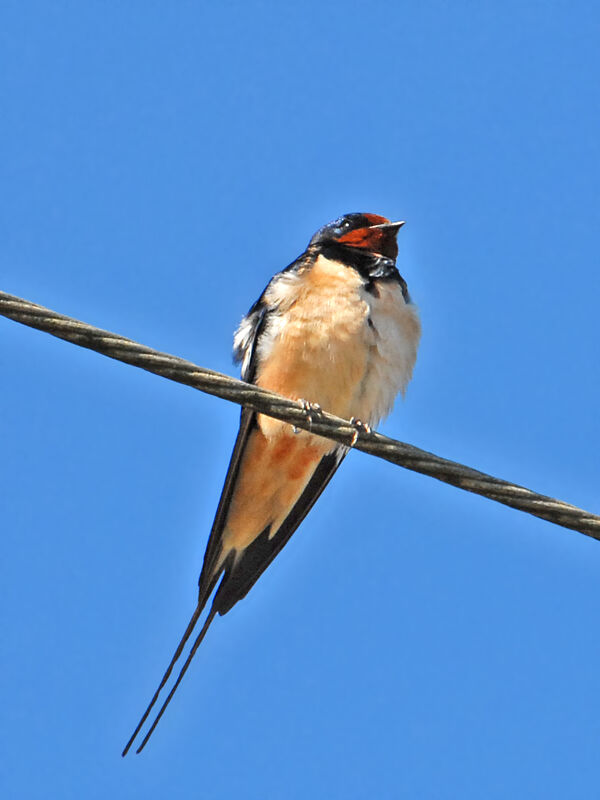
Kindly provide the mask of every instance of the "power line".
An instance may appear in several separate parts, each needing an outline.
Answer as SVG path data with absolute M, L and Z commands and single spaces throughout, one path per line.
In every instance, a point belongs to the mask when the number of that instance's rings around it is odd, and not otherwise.
M 357 437 L 357 425 L 323 411 L 307 413 L 301 402 L 290 400 L 279 395 L 171 355 L 157 351 L 127 338 L 95 327 L 12 295 L 0 291 L 0 314 L 28 326 L 44 331 L 62 339 L 177 382 L 253 409 L 291 424 L 406 468 L 426 475 L 600 540 L 600 517 L 574 506 L 448 460 L 413 446 L 361 428 Z

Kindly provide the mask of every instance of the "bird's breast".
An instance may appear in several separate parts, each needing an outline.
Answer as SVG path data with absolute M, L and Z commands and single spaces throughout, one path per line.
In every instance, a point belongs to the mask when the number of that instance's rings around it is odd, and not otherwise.
M 262 336 L 258 352 L 257 384 L 292 398 L 318 403 L 324 409 L 344 418 L 356 417 L 372 424 L 389 411 L 396 395 L 408 383 L 416 355 L 419 329 L 415 308 L 407 304 L 397 283 L 383 282 L 367 292 L 364 279 L 352 268 L 319 256 L 311 269 L 292 275 L 284 274 L 268 288 L 266 302 L 277 309 Z M 283 423 L 263 418 L 260 423 L 266 435 L 276 435 Z

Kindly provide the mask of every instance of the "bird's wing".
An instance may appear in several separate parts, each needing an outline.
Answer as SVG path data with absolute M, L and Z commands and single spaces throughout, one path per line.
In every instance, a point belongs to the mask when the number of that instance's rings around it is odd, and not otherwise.
M 347 449 L 341 446 L 322 456 L 315 466 L 309 479 L 296 502 L 292 506 L 274 534 L 270 525 L 257 532 L 256 537 L 240 551 L 227 567 L 214 599 L 214 606 L 221 615 L 225 614 L 241 599 L 245 596 L 260 576 L 291 537 L 310 510 L 329 482 L 346 454 Z
M 213 601 L 213 607 L 222 615 L 244 596 L 286 543 L 308 513 L 343 460 L 348 449 L 324 440 L 302 434 L 295 436 L 290 426 L 282 426 L 282 433 L 272 439 L 266 437 L 261 429 L 261 416 L 245 408 L 242 413 L 239 431 L 208 543 L 199 583 L 199 599 L 205 603 L 222 574 L 222 579 Z M 261 369 L 259 361 L 259 342 L 278 313 L 276 308 L 269 307 L 265 299 L 269 286 L 242 322 L 235 339 L 235 355 L 242 363 L 242 378 L 253 383 Z M 295 262 L 272 279 L 270 286 L 289 275 L 300 262 Z

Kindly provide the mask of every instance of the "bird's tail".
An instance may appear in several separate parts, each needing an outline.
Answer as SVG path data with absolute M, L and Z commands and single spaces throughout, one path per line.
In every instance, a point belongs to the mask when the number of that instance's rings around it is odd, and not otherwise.
M 179 659 L 188 640 L 192 634 L 204 607 L 206 603 L 206 597 L 201 597 L 184 633 L 177 647 L 169 665 L 155 693 L 123 751 L 122 756 L 127 754 L 157 701 L 162 690 L 169 679 L 175 665 Z M 146 744 L 167 707 L 187 670 L 191 661 L 204 637 L 217 612 L 214 603 L 195 641 L 174 685 L 166 698 L 149 730 L 135 753 L 140 753 Z

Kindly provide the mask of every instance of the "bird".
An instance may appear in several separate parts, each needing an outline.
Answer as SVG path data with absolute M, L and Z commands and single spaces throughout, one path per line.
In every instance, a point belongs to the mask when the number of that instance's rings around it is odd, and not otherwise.
M 403 224 L 372 213 L 348 213 L 318 229 L 304 252 L 286 268 L 275 274 L 241 322 L 234 336 L 234 360 L 241 364 L 241 377 L 247 382 L 302 402 L 307 412 L 323 409 L 369 430 L 390 412 L 397 394 L 404 393 L 413 372 L 421 330 L 418 311 L 396 266 L 398 252 L 397 235 Z M 158 688 L 122 753 L 125 757 L 148 718 L 212 595 L 212 604 L 176 680 L 136 752 L 142 751 L 172 698 L 215 616 L 226 614 L 250 589 L 291 537 L 328 484 L 348 451 L 348 447 L 243 407 L 238 432 L 201 568 L 197 605 Z

